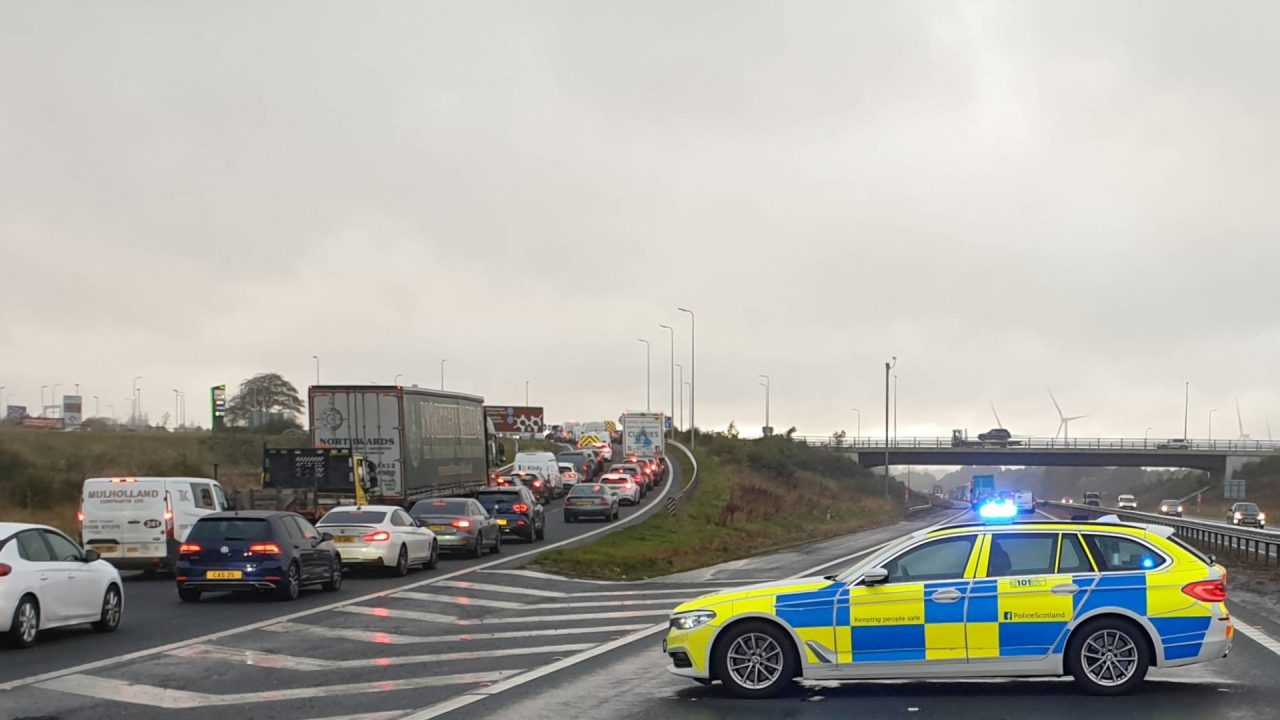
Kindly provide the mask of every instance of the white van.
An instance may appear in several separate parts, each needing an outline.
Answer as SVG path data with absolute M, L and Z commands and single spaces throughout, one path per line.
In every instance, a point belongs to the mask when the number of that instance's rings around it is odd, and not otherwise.
M 560 475 L 558 462 L 554 453 L 547 451 L 540 452 L 521 452 L 516 455 L 513 465 L 513 470 L 535 472 L 542 476 L 550 485 L 552 490 L 551 497 L 558 497 L 564 494 L 563 480 Z
M 206 478 L 172 477 L 115 477 L 86 479 L 83 486 L 79 517 L 82 545 L 98 552 L 103 559 L 120 569 L 158 570 L 172 568 L 177 558 L 177 549 L 197 520 L 208 514 L 228 509 L 227 497 L 217 481 Z

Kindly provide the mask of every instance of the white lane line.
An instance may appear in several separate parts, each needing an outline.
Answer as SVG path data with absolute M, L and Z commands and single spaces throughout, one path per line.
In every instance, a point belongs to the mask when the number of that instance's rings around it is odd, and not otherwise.
M 590 650 L 497 683 L 485 689 L 462 695 L 424 709 L 416 713 L 406 715 L 400 720 L 431 720 L 476 702 L 554 673 L 654 634 L 667 628 L 668 623 L 662 623 L 602 645 Z
M 669 614 L 669 610 L 640 610 L 577 614 L 545 615 L 533 614 L 517 617 L 464 619 L 418 611 L 379 607 L 353 606 L 337 608 L 337 611 L 383 618 L 418 620 L 430 622 L 446 622 L 455 626 L 471 626 L 519 623 L 528 624 L 551 622 L 622 618 L 651 617 Z M 443 621 L 437 618 L 448 618 Z
M 270 626 L 389 596 L 397 592 L 426 586 L 464 575 L 478 572 L 526 557 L 540 554 L 552 549 L 582 541 L 643 519 L 664 505 L 655 502 L 622 520 L 578 536 L 513 555 L 506 555 L 483 564 L 466 568 L 405 585 L 233 628 L 146 649 L 27 677 L 0 684 L 0 692 L 54 679 L 150 657 L 178 648 L 215 641 L 242 633 L 264 629 Z M 671 489 L 674 473 L 669 473 L 661 497 L 666 495 Z
M 313 718 L 310 720 L 396 720 L 402 716 L 405 711 L 399 710 L 394 711 L 389 711 L 332 716 L 328 716 L 323 718 Z
M 1233 616 L 1231 622 L 1235 629 L 1274 654 L 1280 655 L 1280 643 L 1264 631 L 1258 628 L 1242 622 Z
M 421 644 L 455 642 L 465 642 L 565 635 L 625 632 L 645 628 L 647 624 L 625 624 L 589 627 L 574 627 L 538 630 L 528 630 L 434 636 L 423 636 L 329 627 L 297 623 L 283 623 L 265 628 L 264 631 L 294 634 L 308 634 L 320 637 L 390 645 Z
M 675 594 L 702 593 L 715 590 L 715 587 L 678 587 L 654 589 L 638 589 L 623 591 L 564 592 L 463 581 L 445 581 L 438 584 L 442 586 L 476 591 L 553 598 L 572 598 L 628 596 L 640 595 Z
M 67 675 L 40 683 L 36 687 L 105 700 L 170 709 L 181 709 L 274 702 L 320 697 L 330 697 L 454 685 L 491 683 L 521 672 L 521 669 L 489 672 L 376 681 L 362 683 L 283 689 L 249 693 L 213 694 L 171 689 L 82 674 Z
M 535 647 L 518 647 L 493 650 L 479 650 L 445 653 L 350 660 L 337 660 L 303 657 L 210 645 L 201 645 L 169 651 L 169 655 L 191 659 L 229 662 L 239 665 L 306 672 L 339 669 L 365 669 L 404 665 L 460 661 L 490 658 L 576 652 L 593 648 L 597 643 L 577 643 Z
M 432 602 L 448 603 L 463 606 L 496 608 L 503 609 L 524 609 L 529 607 L 529 603 L 521 603 L 464 596 L 457 596 L 409 591 L 395 593 L 392 597 L 396 598 L 427 601 Z

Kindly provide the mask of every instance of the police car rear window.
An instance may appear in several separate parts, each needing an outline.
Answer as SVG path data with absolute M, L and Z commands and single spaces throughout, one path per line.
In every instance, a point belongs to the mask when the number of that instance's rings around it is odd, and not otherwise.
M 1085 534 L 1084 538 L 1090 552 L 1100 572 L 1122 572 L 1148 570 L 1158 567 L 1166 562 L 1166 558 L 1145 544 L 1129 538 L 1107 535 Z
M 1207 565 L 1213 565 L 1211 558 L 1199 550 L 1188 544 L 1176 536 L 1171 536 L 1166 539 L 1192 555 L 1197 559 Z

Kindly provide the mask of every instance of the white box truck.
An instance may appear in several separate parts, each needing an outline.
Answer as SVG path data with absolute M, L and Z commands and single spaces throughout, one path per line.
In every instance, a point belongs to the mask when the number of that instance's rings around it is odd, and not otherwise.
M 647 412 L 629 412 L 622 416 L 622 434 L 623 454 L 657 458 L 664 456 L 665 417 L 663 413 Z

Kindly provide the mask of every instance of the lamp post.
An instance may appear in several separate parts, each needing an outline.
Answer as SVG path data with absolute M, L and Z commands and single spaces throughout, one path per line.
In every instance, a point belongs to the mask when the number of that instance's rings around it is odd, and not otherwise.
M 393 385 L 395 386 L 399 386 L 399 379 L 403 374 L 404 373 L 399 373 L 394 375 L 393 380 Z
M 1208 439 L 1211 443 L 1213 438 L 1212 433 L 1212 421 L 1213 415 L 1218 409 L 1211 409 L 1208 414 Z
M 320 383 L 320 360 L 318 355 L 312 355 L 315 364 L 316 384 L 319 385 Z
M 443 392 L 445 388 L 445 366 L 447 359 L 442 358 L 440 365 L 440 388 Z
M 890 427 L 890 375 L 892 370 L 896 365 L 897 356 L 892 356 L 892 362 L 885 362 L 885 444 L 883 478 L 883 490 L 886 500 L 889 495 L 888 489 L 889 467 Z
M 696 447 L 696 417 L 695 413 L 696 367 L 696 316 L 692 310 L 681 307 L 677 310 L 690 314 L 691 324 L 690 383 L 689 396 L 690 422 L 690 448 Z
M 675 364 L 678 373 L 679 400 L 678 410 L 679 408 L 678 428 L 683 428 L 684 393 L 684 389 L 685 383 L 683 379 L 683 365 L 679 364 Z
M 765 415 L 764 432 L 761 434 L 766 436 L 771 433 L 770 429 L 770 377 L 764 373 L 757 376 L 763 378 L 765 382 L 759 384 L 765 388 Z
M 174 424 L 175 430 L 179 425 L 179 419 L 180 415 L 179 410 L 179 401 L 180 391 L 177 389 L 173 389 L 175 406 L 174 415 Z
M 894 373 L 893 378 L 893 439 L 895 446 L 898 440 L 897 417 L 898 419 L 898 377 L 896 373 Z
M 525 384 L 525 401 L 526 407 L 529 406 L 529 389 L 530 381 L 526 379 Z
M 137 381 L 144 378 L 141 376 L 134 376 L 132 383 L 132 393 L 130 417 L 130 425 L 136 425 L 138 416 L 140 411 L 138 397 Z
M 48 387 L 48 385 L 41 385 L 40 406 L 40 417 L 44 416 L 46 404 L 44 399 L 44 395 L 45 391 Z
M 854 408 L 852 409 L 857 415 L 857 437 L 860 437 L 861 433 L 860 427 L 861 421 L 861 413 L 859 408 Z
M 1148 444 L 1149 434 L 1150 430 L 1154 428 L 1148 426 L 1144 431 L 1144 449 L 1146 449 Z
M 1189 381 L 1185 382 L 1184 409 L 1184 432 L 1182 436 L 1182 440 L 1188 440 L 1188 425 L 1189 403 Z
M 50 396 L 50 405 L 58 408 L 58 416 L 61 417 L 61 404 L 57 402 L 56 398 L 57 390 L 62 384 L 53 384 Z
M 99 396 L 95 395 L 93 397 L 95 401 L 95 417 L 100 417 L 100 403 Z
M 113 422 L 116 420 L 116 414 L 114 409 L 114 405 L 110 404 L 109 403 L 108 407 L 111 418 Z
M 646 348 L 646 411 L 651 411 L 651 346 L 648 340 L 641 338 L 637 338 L 638 342 L 643 343 Z
M 671 400 L 670 409 L 671 414 L 674 418 L 675 412 L 675 390 L 676 386 L 675 375 L 674 350 L 674 329 L 671 325 L 661 324 L 658 326 L 669 331 L 670 337 L 670 366 L 669 379 Z M 674 419 L 673 420 L 673 435 L 674 433 Z

